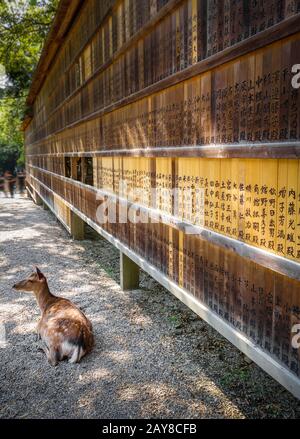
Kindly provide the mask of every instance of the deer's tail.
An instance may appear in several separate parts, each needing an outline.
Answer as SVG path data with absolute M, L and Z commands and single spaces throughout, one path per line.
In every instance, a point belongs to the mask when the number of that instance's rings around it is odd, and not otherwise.
M 72 352 L 72 354 L 68 361 L 71 363 L 78 363 L 82 357 L 86 352 L 86 345 L 84 329 L 83 326 L 80 330 L 80 334 L 79 335 L 76 339 L 70 340 L 74 348 Z
M 82 326 L 80 333 L 80 336 L 79 336 L 77 344 L 77 362 L 79 362 L 81 358 L 86 351 L 86 346 L 84 334 L 84 330 Z

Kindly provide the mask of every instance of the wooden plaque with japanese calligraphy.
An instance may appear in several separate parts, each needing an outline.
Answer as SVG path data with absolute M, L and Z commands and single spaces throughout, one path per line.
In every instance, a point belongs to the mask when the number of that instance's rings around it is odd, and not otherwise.
M 33 114 L 24 121 L 28 191 L 39 195 L 69 230 L 73 211 L 128 255 L 300 399 L 300 353 L 295 325 L 300 324 L 300 84 L 294 64 L 300 64 L 300 0 L 277 1 L 209 0 L 61 0 L 51 33 L 45 45 L 27 100 Z M 107 199 L 115 211 L 104 222 L 98 215 Z

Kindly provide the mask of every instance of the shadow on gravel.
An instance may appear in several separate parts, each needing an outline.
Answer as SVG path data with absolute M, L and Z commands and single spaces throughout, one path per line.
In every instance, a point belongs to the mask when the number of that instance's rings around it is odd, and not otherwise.
M 0 306 L 9 316 L 5 321 L 8 345 L 0 350 L 0 417 L 11 418 L 142 418 L 176 418 L 211 417 L 215 418 L 254 417 L 300 417 L 299 402 L 252 363 L 248 363 L 240 352 L 146 274 L 141 273 L 141 289 L 124 294 L 116 283 L 119 279 L 119 256 L 117 250 L 104 240 L 96 237 L 91 230 L 87 230 L 88 240 L 74 244 L 72 253 L 64 251 L 69 237 L 61 226 L 56 228 L 56 221 L 51 213 L 35 206 L 29 201 L 25 210 L 18 210 L 14 204 L 9 204 L 6 209 L 0 208 L 0 230 L 14 231 L 11 238 L 1 235 L 0 250 L 3 256 L 0 268 L 2 272 Z M 65 296 L 80 306 L 93 322 L 96 344 L 93 352 L 78 365 L 60 364 L 55 369 L 48 365 L 44 353 L 38 350 L 35 327 L 39 317 L 39 310 L 32 295 L 10 292 L 11 285 L 31 272 L 34 265 L 39 265 L 48 277 L 50 289 L 56 294 Z M 55 227 L 55 233 L 49 233 L 49 226 Z M 27 233 L 19 236 L 24 228 L 30 229 Z M 24 256 L 24 247 L 29 254 Z

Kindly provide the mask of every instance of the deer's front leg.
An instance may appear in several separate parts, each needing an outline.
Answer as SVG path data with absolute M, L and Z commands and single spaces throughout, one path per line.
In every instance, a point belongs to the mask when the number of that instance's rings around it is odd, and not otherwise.
M 40 341 L 41 339 L 40 328 L 41 330 L 41 319 L 38 323 L 36 330 L 37 337 L 37 341 Z

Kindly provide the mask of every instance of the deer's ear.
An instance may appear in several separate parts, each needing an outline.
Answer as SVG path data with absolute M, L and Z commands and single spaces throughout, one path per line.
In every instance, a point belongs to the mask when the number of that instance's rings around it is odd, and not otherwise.
M 38 267 L 36 267 L 36 271 L 39 279 L 40 280 L 44 278 L 44 276 L 41 271 L 40 271 Z

